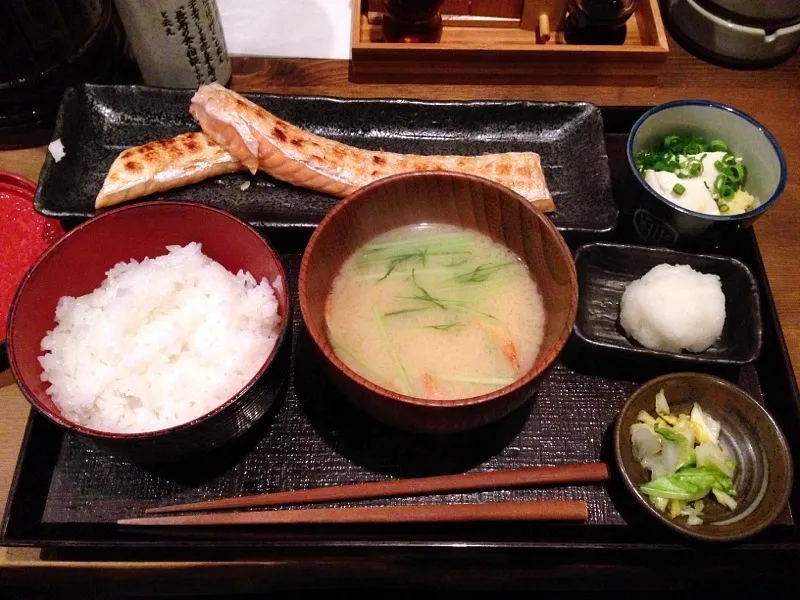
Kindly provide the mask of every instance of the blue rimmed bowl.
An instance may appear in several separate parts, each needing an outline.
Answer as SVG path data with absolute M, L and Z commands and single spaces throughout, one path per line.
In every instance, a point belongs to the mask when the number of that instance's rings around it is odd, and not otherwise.
M 621 212 L 631 221 L 636 235 L 647 244 L 685 247 L 698 246 L 717 246 L 726 238 L 742 229 L 750 226 L 774 204 L 783 192 L 787 181 L 787 166 L 782 150 L 773 135 L 753 118 L 738 110 L 720 103 L 704 100 L 682 100 L 659 105 L 646 112 L 634 125 L 627 143 L 628 176 L 621 199 Z M 748 169 L 746 190 L 759 199 L 758 207 L 739 215 L 708 215 L 683 208 L 661 195 L 646 182 L 637 169 L 635 159 L 637 153 L 651 149 L 668 134 L 685 135 L 701 135 L 707 139 L 723 139 L 736 156 L 741 156 Z

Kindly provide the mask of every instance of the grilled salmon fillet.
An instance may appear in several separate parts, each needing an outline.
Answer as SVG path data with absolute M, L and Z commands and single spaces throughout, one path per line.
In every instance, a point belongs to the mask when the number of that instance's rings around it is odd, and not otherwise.
M 260 169 L 275 178 L 299 186 L 341 197 L 351 193 L 360 187 L 390 175 L 416 171 L 446 170 L 485 177 L 509 188 L 524 196 L 543 212 L 555 209 L 542 169 L 539 155 L 532 152 L 521 152 L 467 156 L 427 156 L 363 150 L 312 134 L 284 121 L 238 94 L 216 83 L 200 86 L 191 102 L 190 111 L 205 133 L 253 173 Z
M 96 209 L 112 206 L 132 199 L 186 185 L 214 176 L 244 170 L 243 165 L 202 132 L 184 133 L 171 139 L 153 141 L 141 146 L 125 149 L 113 162 L 95 202 Z
M 394 174 L 417 171 L 445 170 L 485 177 L 517 192 L 545 212 L 556 210 L 544 177 L 538 153 L 518 152 L 469 156 L 429 156 L 369 151 L 356 148 L 307 132 L 280 119 L 237 94 L 217 84 L 200 86 L 192 101 L 190 111 L 200 123 L 204 131 L 181 134 L 175 138 L 153 141 L 141 146 L 125 149 L 113 162 L 95 202 L 95 209 L 109 207 L 130 200 L 194 183 L 216 176 L 248 169 L 253 173 L 259 169 L 278 179 L 303 187 L 342 197 L 373 181 Z

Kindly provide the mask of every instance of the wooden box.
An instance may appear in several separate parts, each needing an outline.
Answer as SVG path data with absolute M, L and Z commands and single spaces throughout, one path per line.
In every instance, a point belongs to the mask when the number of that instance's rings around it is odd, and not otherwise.
M 436 43 L 386 43 L 381 34 L 382 0 L 353 0 L 352 53 L 350 64 L 350 79 L 355 82 L 440 83 L 508 83 L 616 85 L 656 85 L 660 66 L 670 52 L 657 0 L 640 0 L 633 16 L 629 19 L 624 43 L 619 45 L 579 45 L 566 43 L 562 29 L 567 0 L 446 0 L 443 9 L 444 26 L 441 41 Z M 539 16 L 547 14 L 551 32 L 543 38 L 539 31 Z

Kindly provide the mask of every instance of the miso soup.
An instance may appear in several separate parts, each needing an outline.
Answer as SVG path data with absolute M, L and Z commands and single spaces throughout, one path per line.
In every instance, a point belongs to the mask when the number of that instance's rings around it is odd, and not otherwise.
M 378 385 L 409 396 L 432 399 L 460 399 L 484 394 L 513 383 L 529 370 L 537 357 L 544 335 L 545 313 L 542 297 L 525 264 L 510 250 L 478 232 L 447 225 L 424 225 L 399 228 L 376 237 L 351 255 L 334 280 L 326 305 L 326 321 L 329 340 L 338 358 L 355 372 Z

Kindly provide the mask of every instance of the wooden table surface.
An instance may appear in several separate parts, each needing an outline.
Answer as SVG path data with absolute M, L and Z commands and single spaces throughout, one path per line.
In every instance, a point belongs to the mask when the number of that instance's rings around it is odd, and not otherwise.
M 499 86 L 482 84 L 455 86 L 371 84 L 349 83 L 347 61 L 292 59 L 235 59 L 232 87 L 239 91 L 353 97 L 396 97 L 430 99 L 518 99 L 548 101 L 587 101 L 606 106 L 645 106 L 678 99 L 701 98 L 729 103 L 756 118 L 775 134 L 785 153 L 791 175 L 783 197 L 755 226 L 796 377 L 800 366 L 800 288 L 796 282 L 797 251 L 800 238 L 800 129 L 797 122 L 800 111 L 800 59 L 798 55 L 778 67 L 760 71 L 738 71 L 712 66 L 688 54 L 670 39 L 671 52 L 655 87 L 516 85 Z M 236 589 L 258 584 L 304 585 L 303 562 L 291 557 L 272 557 L 268 560 L 242 560 L 223 563 L 131 562 L 89 562 L 55 559 L 37 549 L 0 549 L 0 586 L 25 582 L 44 586 L 56 581 L 73 584 L 90 575 L 96 586 L 113 588 L 122 585 L 130 591 Z M 29 408 L 6 371 L 0 375 L 0 511 L 4 506 Z M 37 180 L 44 158 L 45 148 L 0 152 L 0 169 L 13 171 Z M 389 565 L 379 572 L 364 573 L 364 582 L 411 576 L 402 565 Z M 327 583 L 337 582 L 338 564 L 347 557 L 329 558 L 315 565 L 328 577 Z

